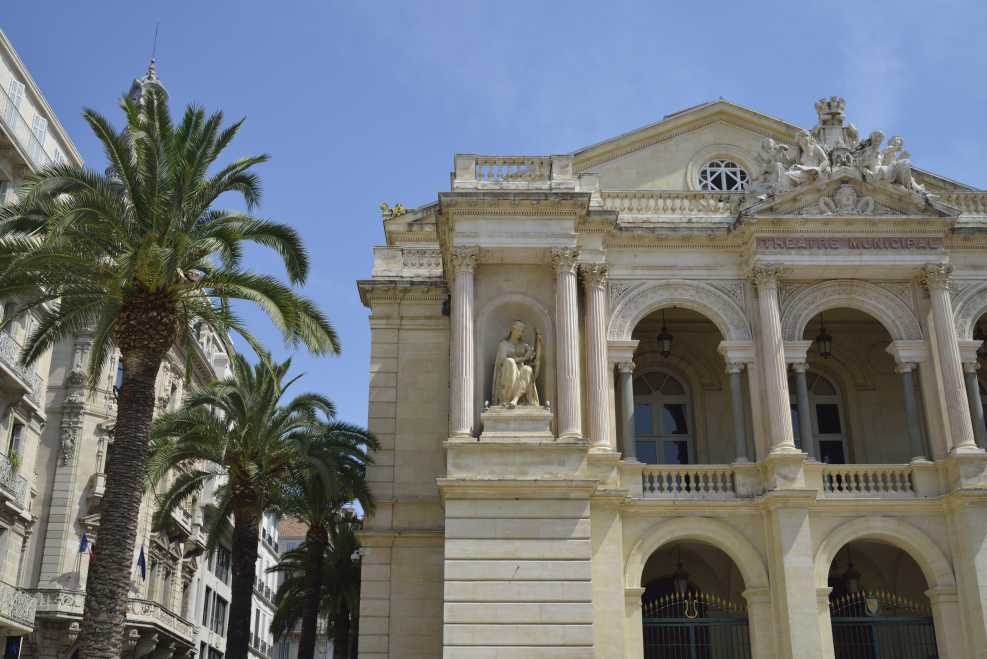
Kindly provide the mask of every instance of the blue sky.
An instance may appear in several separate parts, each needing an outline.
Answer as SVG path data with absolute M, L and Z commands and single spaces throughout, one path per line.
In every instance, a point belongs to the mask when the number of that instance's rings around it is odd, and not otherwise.
M 660 119 L 663 115 L 719 96 L 809 128 L 815 121 L 813 102 L 824 94 L 845 96 L 850 120 L 864 133 L 877 128 L 903 136 L 917 166 L 987 189 L 985 107 L 987 2 L 617 2 L 377 2 L 214 0 L 59 2 L 7 0 L 0 11 L 0 22 L 86 160 L 102 170 L 104 159 L 80 117 L 82 107 L 93 107 L 119 121 L 115 100 L 146 67 L 156 20 L 161 22 L 157 66 L 176 107 L 192 102 L 248 120 L 229 156 L 269 152 L 273 160 L 261 169 L 266 192 L 260 214 L 295 225 L 307 241 L 314 265 L 306 292 L 323 306 L 342 336 L 343 356 L 321 360 L 299 353 L 294 362 L 307 374 L 303 384 L 331 395 L 344 419 L 365 423 L 369 342 L 367 311 L 360 305 L 354 281 L 370 275 L 372 246 L 383 242 L 378 202 L 423 205 L 448 187 L 454 152 L 519 154 L 565 153 Z M 249 316 L 279 356 L 289 353 L 260 313 Z M 277 262 L 259 251 L 249 259 L 256 270 L 276 272 Z

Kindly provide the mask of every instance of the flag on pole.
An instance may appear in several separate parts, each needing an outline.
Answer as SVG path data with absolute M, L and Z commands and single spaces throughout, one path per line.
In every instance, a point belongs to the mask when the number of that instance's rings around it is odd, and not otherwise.
M 87 553 L 90 544 L 89 542 L 88 535 L 84 532 L 81 538 L 79 548 L 79 553 L 82 554 Z
M 146 572 L 147 568 L 145 554 L 144 550 L 144 546 L 142 544 L 139 556 L 137 562 L 137 567 L 140 568 L 141 578 L 144 581 L 146 581 Z

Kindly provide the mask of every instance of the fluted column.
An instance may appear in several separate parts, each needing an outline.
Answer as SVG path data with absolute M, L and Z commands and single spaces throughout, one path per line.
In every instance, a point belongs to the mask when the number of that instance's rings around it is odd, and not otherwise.
M 959 452 L 977 451 L 967 399 L 957 332 L 955 327 L 949 288 L 949 282 L 952 266 L 945 264 L 930 264 L 923 267 L 922 282 L 929 292 L 932 310 L 932 319 L 935 332 L 935 348 L 938 354 L 952 450 Z
M 895 370 L 900 374 L 903 391 L 904 404 L 911 456 L 913 459 L 926 457 L 922 439 L 922 435 L 914 386 L 913 374 L 916 364 L 908 362 L 897 363 Z
M 742 372 L 745 364 L 737 362 L 729 362 L 726 366 L 726 370 L 729 376 L 731 399 L 731 406 L 734 429 L 736 462 L 745 462 L 749 461 L 747 453 L 747 441 L 745 407 L 743 397 Z
M 812 458 L 819 458 L 819 452 L 816 446 L 812 423 L 806 373 L 809 366 L 804 362 L 792 364 L 795 374 L 797 393 L 797 404 L 799 420 L 799 433 L 803 450 Z
M 765 386 L 766 427 L 772 452 L 796 452 L 790 415 L 790 406 L 784 345 L 781 328 L 778 298 L 778 280 L 782 270 L 778 267 L 760 266 L 753 269 L 752 277 L 758 293 L 759 327 L 758 361 L 762 370 Z
M 987 431 L 977 375 L 979 364 L 975 362 L 964 362 L 963 366 L 968 403 L 972 420 L 975 439 L 977 444 L 981 448 L 987 448 Z
M 633 376 L 635 364 L 631 361 L 617 363 L 617 367 L 619 375 L 620 391 L 620 415 L 619 419 L 623 444 L 623 456 L 626 461 L 637 461 L 636 450 L 636 443 L 634 419 L 634 405 Z
M 558 424 L 560 438 L 578 438 L 582 436 L 581 427 L 580 361 L 578 331 L 578 318 L 576 272 L 576 261 L 578 250 L 571 248 L 555 248 L 551 254 L 556 276 L 557 371 Z
M 455 248 L 450 256 L 453 273 L 453 293 L 451 303 L 450 359 L 451 363 L 450 402 L 450 431 L 452 437 L 465 438 L 472 436 L 474 417 L 474 276 L 478 253 L 478 248 Z
M 616 441 L 610 435 L 612 413 L 609 403 L 609 386 L 606 331 L 606 298 L 607 266 L 600 264 L 584 264 L 579 267 L 582 273 L 586 300 L 586 311 L 585 326 L 587 350 L 588 424 L 589 433 L 594 447 L 616 450 Z

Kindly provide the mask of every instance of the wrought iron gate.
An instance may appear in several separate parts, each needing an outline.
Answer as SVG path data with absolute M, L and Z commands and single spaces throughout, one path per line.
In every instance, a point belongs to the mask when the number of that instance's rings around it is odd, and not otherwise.
M 748 622 L 745 608 L 717 596 L 699 592 L 667 595 L 643 604 L 644 659 L 750 659 L 751 655 Z
M 865 593 L 861 592 L 834 599 L 830 602 L 832 627 L 836 659 L 938 659 L 938 654 L 933 622 L 928 608 L 886 592 Z

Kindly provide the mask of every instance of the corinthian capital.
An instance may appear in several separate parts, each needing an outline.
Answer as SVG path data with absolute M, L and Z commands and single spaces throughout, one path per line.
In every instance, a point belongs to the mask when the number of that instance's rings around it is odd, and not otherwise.
M 563 272 L 574 273 L 576 266 L 576 260 L 579 254 L 579 250 L 575 248 L 565 247 L 552 248 L 552 263 L 556 272 Z
M 950 277 L 953 270 L 952 265 L 940 263 L 938 264 L 928 264 L 923 267 L 920 279 L 921 283 L 930 291 L 939 290 L 949 290 L 950 282 Z
M 463 272 L 468 272 L 470 273 L 474 271 L 477 263 L 479 251 L 477 247 L 462 247 L 452 249 L 450 253 L 450 262 L 454 272 L 458 273 Z
M 777 287 L 780 278 L 783 272 L 783 268 L 779 266 L 769 265 L 758 265 L 753 268 L 751 272 L 751 278 L 755 286 L 759 289 L 767 287 Z
M 603 264 L 581 264 L 579 268 L 585 285 L 587 289 L 604 289 L 606 286 L 608 270 L 607 266 Z

